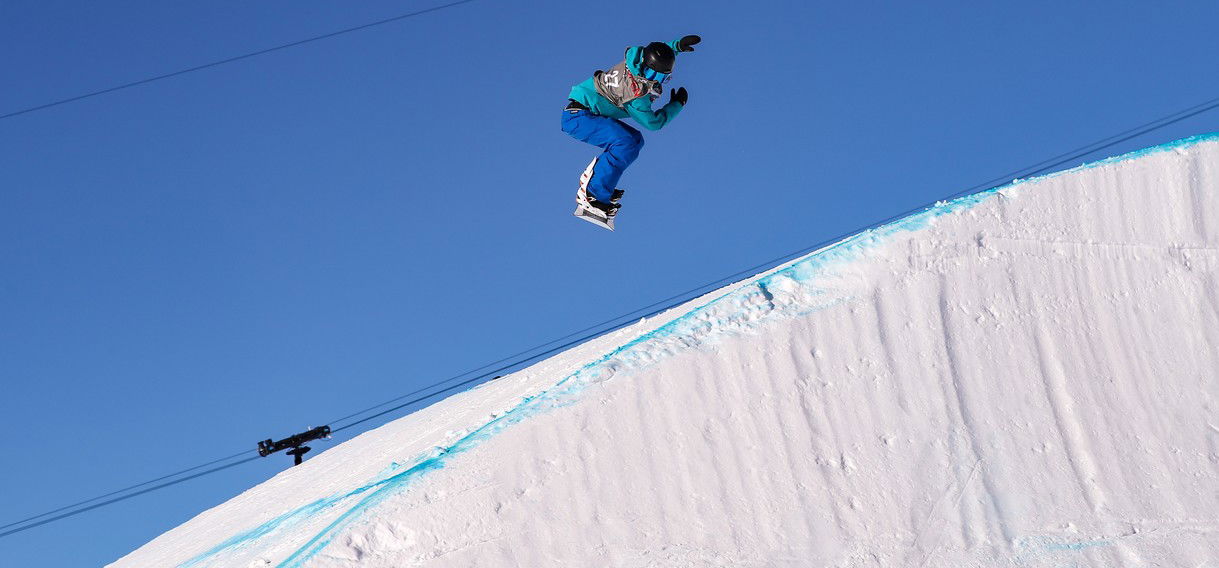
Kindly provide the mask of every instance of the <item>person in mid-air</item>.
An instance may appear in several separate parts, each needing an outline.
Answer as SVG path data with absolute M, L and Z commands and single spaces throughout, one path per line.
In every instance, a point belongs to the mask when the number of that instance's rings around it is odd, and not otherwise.
M 572 88 L 562 119 L 562 130 L 577 139 L 602 148 L 603 152 L 591 162 L 581 177 L 577 198 L 577 216 L 611 229 L 623 192 L 615 187 L 625 169 L 636 159 L 643 144 L 642 133 L 618 119 L 630 117 L 649 130 L 658 130 L 668 124 L 686 104 L 689 95 L 684 87 L 671 91 L 669 102 L 654 112 L 651 105 L 660 96 L 673 71 L 677 52 L 690 52 L 702 39 L 696 35 L 688 35 L 670 43 L 654 42 L 642 47 L 628 47 L 623 61 L 606 71 L 598 70 L 588 79 Z

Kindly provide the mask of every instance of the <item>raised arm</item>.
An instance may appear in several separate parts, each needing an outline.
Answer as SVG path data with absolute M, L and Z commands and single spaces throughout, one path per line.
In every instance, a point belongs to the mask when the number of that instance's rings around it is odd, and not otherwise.
M 695 51 L 693 46 L 701 42 L 701 37 L 697 35 L 688 35 L 673 41 L 668 44 L 676 53 L 687 52 Z

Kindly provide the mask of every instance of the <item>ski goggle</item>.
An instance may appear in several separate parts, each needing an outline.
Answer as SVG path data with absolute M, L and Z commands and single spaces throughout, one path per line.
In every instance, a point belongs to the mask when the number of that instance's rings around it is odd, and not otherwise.
M 641 72 L 640 76 L 648 80 L 664 83 L 668 81 L 672 73 L 661 73 L 645 66 L 641 66 Z

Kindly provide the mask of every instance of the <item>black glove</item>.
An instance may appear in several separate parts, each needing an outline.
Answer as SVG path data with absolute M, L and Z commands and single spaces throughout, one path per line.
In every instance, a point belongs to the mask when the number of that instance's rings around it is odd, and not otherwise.
M 694 51 L 693 46 L 701 42 L 700 36 L 696 35 L 688 35 L 681 38 L 678 42 L 679 52 L 690 52 Z
M 671 90 L 671 101 L 679 102 L 683 107 L 687 103 L 688 97 L 687 90 L 683 87 L 675 90 Z

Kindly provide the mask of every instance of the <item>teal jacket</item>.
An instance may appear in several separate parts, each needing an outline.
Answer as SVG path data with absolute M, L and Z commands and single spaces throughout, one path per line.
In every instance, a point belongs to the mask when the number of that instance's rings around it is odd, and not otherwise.
M 658 130 L 666 125 L 679 114 L 683 106 L 680 102 L 671 101 L 658 110 L 652 111 L 653 96 L 649 95 L 640 96 L 626 103 L 624 107 L 618 107 L 598 92 L 594 83 L 594 78 L 590 78 L 573 87 L 568 98 L 578 102 L 590 109 L 592 113 L 618 119 L 630 117 L 649 130 Z M 627 49 L 625 57 L 626 64 L 630 72 L 638 76 L 641 71 L 635 61 L 639 60 L 639 52 L 644 48 L 638 46 Z M 676 53 L 680 53 L 677 40 L 667 43 Z

